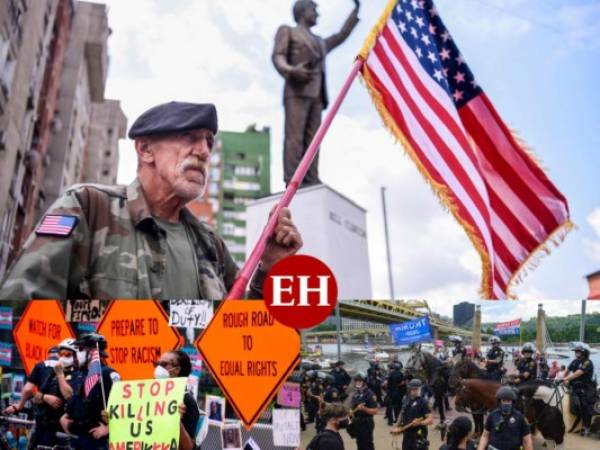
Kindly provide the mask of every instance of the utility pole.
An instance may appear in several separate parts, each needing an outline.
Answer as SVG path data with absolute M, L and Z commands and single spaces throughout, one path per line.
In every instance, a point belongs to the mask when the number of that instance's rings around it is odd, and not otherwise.
M 586 300 L 582 300 L 581 305 L 581 309 L 580 328 L 579 339 L 581 342 L 585 342 L 585 335 L 586 313 Z
M 387 257 L 388 275 L 390 295 L 390 299 L 395 299 L 395 295 L 394 291 L 392 271 L 391 256 L 390 246 L 389 241 L 389 234 L 387 214 L 386 201 L 385 193 L 386 189 L 383 185 L 381 188 L 382 205 L 385 235 L 386 251 Z
M 335 318 L 336 326 L 336 333 L 337 353 L 337 360 L 340 361 L 341 359 L 341 319 L 339 301 L 336 303 L 335 310 L 335 314 L 336 320 Z

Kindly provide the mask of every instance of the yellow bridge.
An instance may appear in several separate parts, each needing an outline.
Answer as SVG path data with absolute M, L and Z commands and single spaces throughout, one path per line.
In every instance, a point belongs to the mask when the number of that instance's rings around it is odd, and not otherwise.
M 421 300 L 388 301 L 384 300 L 348 300 L 339 302 L 341 318 L 352 318 L 379 324 L 388 324 L 401 322 L 429 315 L 430 323 L 435 339 L 443 335 L 457 335 L 470 338 L 473 336 L 473 331 L 458 327 L 443 319 L 438 315 L 431 312 L 427 301 Z M 347 336 L 369 335 L 373 336 L 389 334 L 389 327 L 364 326 L 345 330 L 342 326 L 341 334 Z M 302 332 L 305 338 L 336 337 L 336 329 L 324 331 L 312 331 Z

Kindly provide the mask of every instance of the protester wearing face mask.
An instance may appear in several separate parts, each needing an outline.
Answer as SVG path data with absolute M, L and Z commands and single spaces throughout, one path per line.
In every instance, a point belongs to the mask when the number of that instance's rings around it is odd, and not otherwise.
M 179 409 L 181 414 L 180 431 L 179 450 L 193 450 L 195 447 L 195 441 L 197 428 L 200 416 L 200 412 L 198 406 L 194 397 L 191 393 L 186 391 L 183 402 Z M 154 375 L 156 379 L 183 377 L 188 377 L 191 372 L 191 361 L 188 355 L 184 352 L 180 350 L 172 350 L 162 354 L 156 364 Z
M 119 374 L 103 362 L 108 356 L 106 352 L 107 344 L 105 337 L 96 333 L 89 333 L 81 336 L 73 343 L 77 351 L 75 356 L 79 369 L 73 373 L 72 388 L 72 397 L 67 401 L 66 412 L 60 420 L 63 430 L 78 437 L 69 443 L 74 450 L 108 450 L 108 429 L 105 408 L 113 383 L 120 379 Z M 86 380 L 94 365 L 100 365 L 100 371 L 101 375 L 96 382 L 86 385 Z
M 340 404 L 334 404 L 332 403 L 325 406 L 321 412 L 321 416 L 326 423 L 324 430 L 314 437 L 308 445 L 306 450 L 344 450 L 344 443 L 339 431 L 340 430 L 348 427 L 349 421 L 349 412 L 347 408 Z
M 514 402 L 518 399 L 512 387 L 506 386 L 499 388 L 496 394 L 496 398 L 500 406 L 490 413 L 487 418 L 482 436 L 479 443 L 478 450 L 487 450 L 488 446 L 501 450 L 533 450 L 533 446 L 531 433 L 531 429 L 525 418 L 519 411 L 514 408 Z

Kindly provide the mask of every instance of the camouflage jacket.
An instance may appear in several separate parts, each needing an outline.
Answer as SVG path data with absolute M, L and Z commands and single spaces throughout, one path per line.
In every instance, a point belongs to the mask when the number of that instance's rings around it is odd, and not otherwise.
M 31 234 L 0 288 L 0 299 L 63 298 L 98 298 L 102 299 L 125 298 L 162 298 L 162 281 L 166 260 L 166 234 L 151 214 L 138 179 L 128 186 L 76 185 L 68 189 L 45 213 L 76 216 L 78 221 L 70 236 L 66 237 Z M 238 268 L 220 237 L 197 219 L 186 207 L 181 213 L 181 220 L 188 225 L 196 257 L 195 265 L 198 271 L 198 289 L 203 299 L 223 299 L 237 276 Z M 264 273 L 260 268 L 253 278 L 247 295 L 252 298 L 261 298 Z

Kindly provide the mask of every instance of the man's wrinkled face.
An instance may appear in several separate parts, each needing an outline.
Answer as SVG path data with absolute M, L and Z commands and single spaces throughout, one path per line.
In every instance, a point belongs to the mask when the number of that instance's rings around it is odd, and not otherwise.
M 211 152 L 214 142 L 214 137 L 212 131 L 205 129 L 198 129 L 179 133 L 175 133 L 153 139 L 149 146 L 154 156 L 154 170 L 158 178 L 172 190 L 175 195 L 185 201 L 190 201 L 199 196 L 203 193 L 206 185 Z

